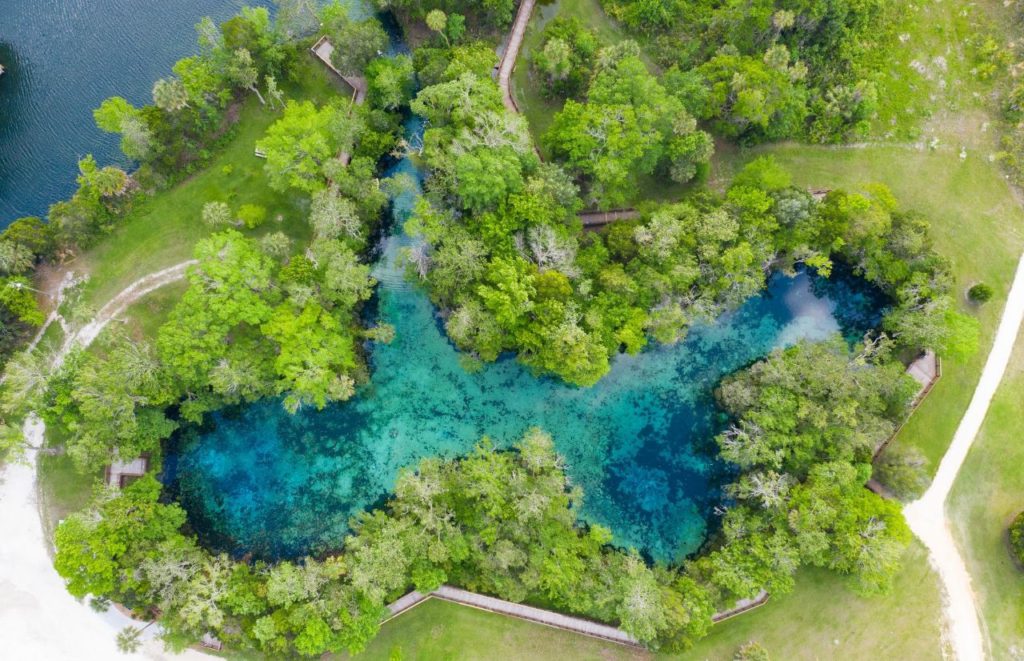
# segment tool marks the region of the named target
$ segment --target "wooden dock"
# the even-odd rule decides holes
[[[361,76],[348,76],[339,71],[333,64],[331,59],[334,49],[326,34],[317,40],[310,50],[319,59],[334,73],[353,89],[353,100],[355,104],[361,104],[364,102],[368,88],[367,80]]]

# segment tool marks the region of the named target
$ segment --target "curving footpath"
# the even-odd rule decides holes
[[[22,427],[27,448],[24,459],[6,466],[0,478],[0,530],[3,534],[0,550],[0,630],[4,642],[1,657],[13,659],[70,659],[108,661],[120,656],[115,644],[115,633],[127,626],[145,627],[147,623],[135,621],[112,608],[103,613],[97,613],[78,602],[67,592],[51,561],[40,517],[36,479],[36,456],[45,439],[45,425],[35,413],[29,413]],[[58,367],[74,346],[88,346],[108,323],[141,297],[165,285],[183,278],[194,259],[147,275],[134,282],[103,306],[92,321],[68,336],[54,358],[53,367]],[[183,655],[165,653],[157,637],[159,626],[151,626],[143,631],[144,646],[129,658],[156,659],[199,659],[207,656],[188,649]]]
[[[956,477],[985,418],[989,406],[1009,362],[1024,315],[1024,256],[1021,256],[995,339],[974,394],[931,485],[922,497],[904,507],[904,515],[912,530],[928,548],[930,562],[938,573],[944,589],[944,607],[949,638],[956,657],[962,661],[973,661],[985,658],[985,641],[970,576],[952,533],[945,509],[945,504]]]

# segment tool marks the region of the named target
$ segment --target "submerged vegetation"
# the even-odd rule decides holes
[[[546,162],[525,118],[507,109],[490,74],[497,60],[487,35],[511,22],[513,2],[377,1],[408,22],[424,21],[432,36],[411,55],[381,58],[388,36],[376,18],[358,18],[334,2],[312,19],[303,1],[283,2],[276,26],[266,10],[248,8],[219,26],[205,18],[198,26],[201,50],[153,87],[153,105],[137,108],[114,96],[95,111],[98,126],[121,135],[123,152],[141,164],[133,175],[83,158],[78,193],[51,208],[49,223],[21,218],[0,237],[0,303],[18,324],[40,324],[41,314],[19,278],[38,260],[82,251],[115,227],[145,191],[157,191],[202,168],[233,131],[239,102],[250,95],[277,115],[256,145],[268,187],[298,201],[300,231],[266,230],[281,219],[262,204],[213,195],[201,201],[201,221],[215,233],[197,242],[186,290],[151,338],[110,332],[97,347],[72,352],[52,376],[34,353],[13,360],[3,404],[9,413],[33,409],[66,435],[66,452],[84,474],[110,462],[149,453],[159,467],[163,442],[181,427],[201,424],[216,410],[278,396],[288,413],[348,400],[369,377],[366,352],[395,335],[390,326],[367,327],[363,308],[376,287],[368,262],[390,193],[401,192],[401,180],[379,181],[382,162],[411,153],[423,165],[425,189],[404,229],[418,239],[403,254],[409,277],[428,293],[468,369],[511,352],[531,371],[586,388],[601,380],[620,351],[634,355],[654,343],[671,344],[762,291],[772,272],[848,270],[879,288],[889,300],[880,328],[852,341],[842,337],[778,350],[719,383],[718,457],[736,470],[725,490],[721,519],[698,554],[676,563],[648,562],[633,549],[620,548],[608,529],[578,519],[585,495],[570,483],[550,437],[535,428],[511,451],[497,451],[485,437],[468,457],[428,459],[402,473],[387,504],[354,517],[347,537],[315,557],[271,563],[215,553],[201,545],[181,504],[169,501],[153,473],[118,491],[105,489],[58,527],[56,567],[74,596],[116,600],[144,617],[158,617],[173,648],[210,634],[230,646],[274,656],[358,652],[376,635],[388,603],[410,589],[429,591],[444,583],[613,623],[653,649],[684,651],[710,630],[713,614],[763,591],[789,593],[801,567],[836,571],[860,595],[890,590],[911,537],[897,503],[864,488],[873,471],[900,497],[913,497],[923,486],[921,458],[894,450],[873,468],[875,454],[906,418],[918,385],[904,373],[904,361],[926,348],[954,358],[970,355],[978,345],[979,323],[956,304],[949,262],[933,248],[927,220],[902,207],[884,184],[810,193],[770,156],[752,160],[719,193],[698,187],[712,157],[714,137],[747,145],[786,138],[838,143],[864,134],[874,111],[879,64],[893,46],[889,25],[899,8],[888,2],[704,3],[688,0],[607,0],[608,10],[638,37],[609,44],[576,19],[551,21],[530,64],[549,98],[565,102],[541,137]],[[295,74],[308,37],[319,23],[335,43],[332,66],[367,79],[367,102],[289,98],[285,81]],[[684,198],[662,204],[637,199],[650,177],[692,186]],[[636,216],[584,231],[583,209],[610,209],[639,202]],[[421,145],[400,138],[403,112],[425,126]]]

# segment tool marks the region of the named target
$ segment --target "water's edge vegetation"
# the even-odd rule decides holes
[[[105,493],[57,529],[57,566],[72,594],[111,597],[142,614],[156,612],[174,646],[211,633],[229,645],[277,654],[359,651],[376,632],[387,601],[412,587],[427,591],[443,582],[611,621],[652,647],[679,651],[707,632],[713,611],[765,589],[782,595],[800,566],[825,567],[845,575],[863,594],[887,590],[910,537],[897,505],[865,489],[875,451],[903,420],[915,388],[901,362],[927,346],[947,355],[968,354],[977,340],[977,322],[956,310],[947,263],[932,249],[926,220],[903,209],[884,186],[819,195],[791,186],[789,174],[770,159],[756,159],[720,195],[700,190],[673,204],[641,204],[641,218],[585,233],[574,215],[584,201],[609,207],[635,188],[632,173],[672,171],[675,180],[698,176],[707,158],[696,123],[669,127],[663,117],[688,112],[701,85],[714,95],[730,54],[715,56],[704,73],[652,75],[630,41],[599,50],[582,102],[567,106],[544,140],[555,161],[541,162],[525,122],[505,109],[492,79],[493,48],[466,38],[464,19],[398,3],[403,18],[423,14],[438,37],[410,55],[391,47],[378,20],[330,4],[318,18],[337,44],[333,65],[370,83],[365,107],[340,99],[288,100],[277,82],[305,51],[292,37],[312,29],[307,16],[281,17],[276,28],[265,11],[248,9],[224,24],[200,23],[201,55],[182,61],[144,109],[113,98],[97,109],[97,123],[122,135],[124,151],[144,163],[135,176],[85,159],[80,190],[45,231],[25,223],[21,229],[83,246],[130,205],[135,187],[160,188],[196,147],[220,140],[240,95],[251,93],[281,114],[258,143],[271,188],[308,199],[308,243],[274,230],[255,240],[247,231],[272,222],[265,207],[210,198],[201,213],[218,232],[198,244],[187,290],[156,334],[156,342],[114,333],[98,350],[73,354],[43,392],[19,389],[67,437],[67,452],[83,470],[148,452],[173,488],[165,491],[151,474],[118,493]],[[665,162],[583,164],[594,130],[636,112],[636,153],[665,153]],[[376,267],[365,263],[390,205],[395,222]],[[163,439],[212,419],[214,432],[183,435],[163,457]],[[425,174],[421,191],[408,156],[377,178],[395,153],[414,153]],[[12,373],[15,387],[43,366],[22,355]],[[503,20],[497,5],[481,15],[467,12],[471,28]],[[720,134],[735,107],[722,116],[692,111]],[[718,504],[723,514],[706,536],[705,521]],[[242,405],[240,416],[216,412]],[[376,290],[376,317],[366,306]]]

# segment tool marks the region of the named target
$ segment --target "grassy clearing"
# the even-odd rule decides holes
[[[979,600],[981,615],[988,638],[990,656],[995,659],[1019,659],[1024,651],[1024,573],[1013,564],[1008,553],[1005,532],[1010,519],[1024,508],[1024,446],[1020,439],[1021,404],[1024,400],[1024,332],[1017,339],[1016,350],[981,430],[954,485],[948,505],[948,510]]]
[[[989,84],[977,75],[978,49],[983,40],[980,35],[993,32],[1001,9],[996,2],[972,2],[968,0],[925,0],[906,4],[903,23],[896,28],[901,44],[891,53],[885,53],[885,61],[876,64],[882,72],[878,80],[879,102],[878,115],[874,128],[874,134],[902,140],[913,139],[932,133],[931,119],[942,123],[952,116],[959,116],[986,108]]]
[[[712,634],[686,654],[657,656],[666,659],[688,659],[731,660],[737,648],[749,640],[759,640],[776,659],[879,658],[927,660],[943,658],[940,646],[940,595],[937,580],[925,559],[925,551],[916,543],[908,553],[892,594],[864,599],[851,593],[836,575],[822,570],[802,570],[794,593],[774,600],[756,610],[713,627]],[[385,625],[377,638],[358,659],[387,659],[400,650],[403,659],[629,659],[654,658],[648,654],[616,645],[442,601],[432,599]]]
[[[70,513],[84,509],[91,497],[94,486],[102,479],[102,471],[90,474],[82,474],[76,470],[70,458],[64,454],[48,454],[46,450],[56,450],[63,446],[64,431],[52,426],[47,429],[46,449],[38,454],[37,461],[37,486],[39,497],[39,507],[45,538],[52,539],[58,523]]]
[[[647,653],[611,643],[436,599],[430,599],[408,612],[385,624],[378,636],[363,653],[353,658],[370,661],[392,659],[433,661],[443,659],[501,659],[505,661],[545,659],[602,660],[612,661],[651,658]]]
[[[132,281],[145,274],[189,258],[196,241],[212,232],[201,220],[201,208],[209,200],[227,201],[234,208],[246,203],[260,204],[268,209],[268,219],[255,235],[281,230],[301,240],[309,236],[305,220],[307,203],[302,195],[279,193],[269,188],[261,159],[254,156],[254,146],[280,114],[260,105],[256,99],[251,97],[245,100],[232,140],[212,160],[208,167],[172,188],[141,202],[112,234],[80,259],[81,267],[92,273],[84,292],[85,301],[95,307],[99,307]],[[324,66],[303,54],[294,79],[301,82],[287,86],[287,97],[325,103],[345,93],[340,82],[332,79]]]
[[[978,316],[982,326],[981,349],[968,361],[943,360],[943,377],[901,432],[896,442],[914,444],[923,450],[935,470],[968,403],[986,358],[1019,255],[1024,248],[1024,214],[996,166],[977,156],[961,160],[954,149],[922,150],[900,147],[830,148],[796,145],[778,145],[751,151],[738,151],[718,160],[713,174],[716,185],[722,186],[740,165],[756,155],[770,153],[792,172],[797,186],[855,189],[872,182],[884,182],[892,189],[903,208],[920,212],[930,220],[937,250],[952,261],[957,293],[962,295],[970,285],[983,280],[997,291],[993,301],[978,309],[963,302],[964,309]]]
[[[859,597],[850,592],[833,572],[805,569],[798,574],[797,588],[792,594],[772,600],[760,608],[715,626],[710,635],[689,652],[674,658],[730,661],[739,646],[750,640],[761,642],[775,659],[913,659],[917,661],[942,658],[941,640],[941,596],[937,578],[928,565],[924,548],[915,541],[904,558],[902,572],[898,575],[892,593],[883,596]]]

